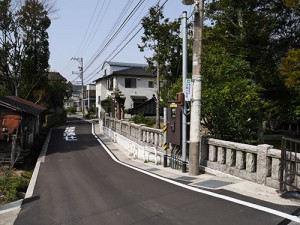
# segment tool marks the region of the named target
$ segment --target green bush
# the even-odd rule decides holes
[[[69,114],[75,114],[76,112],[76,107],[71,107],[67,108],[68,115]]]
[[[129,120],[137,124],[144,124],[148,127],[153,127],[153,126],[155,123],[155,118],[147,118],[140,114],[136,115],[132,118]]]
[[[14,172],[10,172],[7,174],[1,174],[0,177],[0,195],[4,195],[4,198],[0,204],[6,204],[11,202],[16,201],[19,199],[18,194],[18,192],[23,192],[25,193],[29,184],[32,173],[31,171],[24,171],[21,177],[14,174],[12,173]]]

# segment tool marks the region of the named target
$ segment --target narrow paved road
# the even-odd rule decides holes
[[[272,225],[280,223],[283,219],[279,217],[246,207],[185,189],[148,176],[114,162],[99,144],[91,133],[91,125],[82,121],[76,120],[67,124],[67,126],[76,126],[77,141],[64,141],[63,136],[64,128],[53,130],[45,162],[41,166],[34,192],[33,197],[24,201],[21,212],[14,224],[19,225],[103,225],[147,225],[180,225],[184,224],[207,225],[222,225],[255,224]]]

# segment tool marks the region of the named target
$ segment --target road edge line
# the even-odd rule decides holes
[[[100,144],[112,159],[116,162],[122,165],[132,169],[150,176],[178,186],[184,188],[200,193],[204,194],[217,198],[232,202],[241,205],[258,210],[284,218],[288,219],[292,221],[300,223],[300,218],[280,211],[269,208],[252,203],[241,200],[223,195],[208,191],[196,188],[196,187],[189,186],[169,179],[141,169],[124,163],[117,158],[102,141],[95,133],[92,124],[92,132],[95,137]]]

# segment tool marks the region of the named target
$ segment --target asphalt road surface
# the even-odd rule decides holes
[[[279,224],[283,218],[254,209],[185,189],[154,178],[121,165],[113,161],[91,133],[91,124],[78,120],[74,120],[66,125],[75,127],[77,140],[67,141],[63,139],[64,128],[53,129],[45,162],[41,164],[40,170],[32,198],[23,201],[22,209],[15,223],[17,225],[120,225],[178,225],[188,225],[192,224],[199,225],[241,225],[253,224],[258,225]]]

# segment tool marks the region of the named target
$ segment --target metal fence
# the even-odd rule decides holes
[[[300,189],[300,140],[298,140],[290,138],[283,137],[282,139],[281,156],[281,161],[280,182],[280,190],[281,192],[288,191],[299,191]]]

